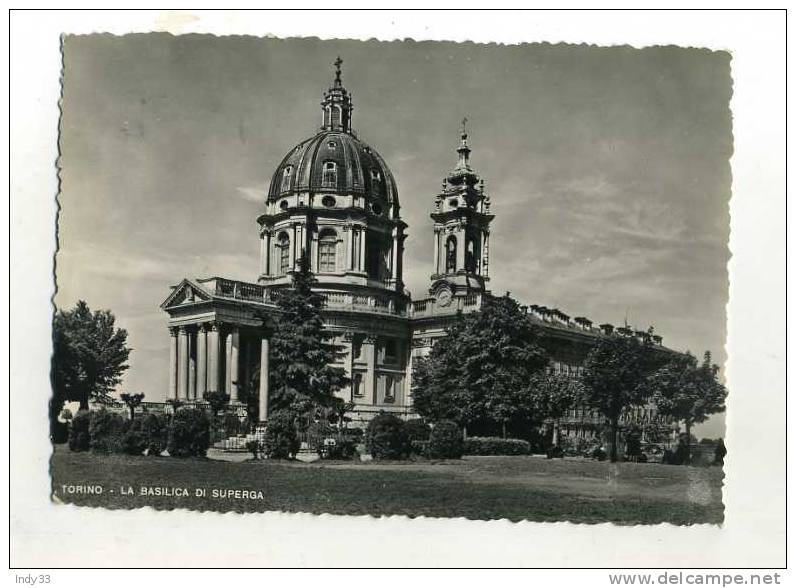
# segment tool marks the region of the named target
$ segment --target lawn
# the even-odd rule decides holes
[[[675,524],[720,523],[724,519],[721,492],[723,476],[721,469],[627,463],[611,463],[577,459],[554,460],[525,456],[499,457],[470,457],[442,462],[423,461],[403,463],[319,462],[311,463],[266,461],[233,463],[213,460],[73,453],[59,446],[52,459],[54,500],[80,505],[125,508],[148,506],[160,509],[183,508],[201,510],[251,512],[276,511],[365,515],[393,515],[546,521],[565,521],[588,523],[649,524],[667,522]],[[102,494],[87,495],[62,486],[101,486]],[[205,490],[206,496],[196,496],[197,490]],[[156,488],[168,488],[158,495]],[[141,487],[150,489],[145,495]]]

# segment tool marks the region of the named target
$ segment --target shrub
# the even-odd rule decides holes
[[[69,438],[69,428],[68,423],[62,422],[54,419],[51,423],[50,433],[51,441],[55,444],[63,444],[68,442]]]
[[[123,447],[123,438],[126,428],[126,420],[120,415],[102,408],[92,412],[89,424],[89,428],[90,448],[92,452],[103,453],[118,453],[122,451]]]
[[[338,440],[325,446],[322,454],[325,459],[342,460],[348,460],[354,458],[357,454],[355,441],[351,439],[345,439],[340,441]]]
[[[314,451],[323,452],[325,441],[330,438],[336,438],[338,434],[337,429],[333,427],[326,421],[319,421],[317,422],[312,422],[307,429],[307,439],[309,447]]]
[[[420,441],[428,441],[431,434],[431,428],[423,419],[412,419],[405,422],[406,431],[411,442]]]
[[[267,420],[265,434],[263,451],[269,459],[289,459],[295,456],[300,447],[295,424],[296,417],[293,412],[286,410],[280,410],[273,413]]]
[[[252,455],[255,460],[260,459],[260,455],[263,449],[263,442],[255,439],[256,440],[250,440],[246,442],[246,448]]]
[[[560,446],[566,456],[581,456],[586,457],[590,456],[595,444],[596,443],[592,440],[580,437],[560,436]]]
[[[364,430],[359,427],[345,427],[343,431],[344,436],[356,442],[360,442],[364,436]]]
[[[564,458],[564,450],[559,446],[552,446],[547,449],[546,454],[547,459],[559,458]]]
[[[238,416],[232,412],[227,412],[223,415],[222,424],[223,422],[223,427],[226,437],[233,437],[241,433],[242,423]]]
[[[121,448],[122,452],[129,455],[142,455],[148,446],[146,433],[144,432],[143,419],[137,417],[135,420],[127,422],[126,429],[122,437]]]
[[[169,428],[167,449],[170,456],[175,457],[205,457],[210,443],[210,433],[211,425],[209,419],[204,410],[197,408],[182,408],[173,415]]]
[[[492,437],[468,437],[464,442],[463,453],[466,455],[489,455],[493,456],[502,455],[528,455],[531,451],[531,446],[530,442],[519,439]]]
[[[411,449],[409,440],[404,421],[394,415],[387,413],[379,413],[368,425],[365,435],[365,446],[374,459],[402,459],[408,457]]]
[[[427,456],[427,451],[428,441],[420,440],[410,440],[410,446],[411,454],[421,456]]]
[[[158,456],[163,452],[167,445],[168,439],[168,426],[167,421],[164,417],[154,413],[150,413],[141,418],[141,428],[146,440],[146,448],[148,456]]]
[[[69,437],[69,448],[73,451],[88,451],[90,447],[89,424],[90,426],[91,413],[86,410],[77,412],[71,422]]]
[[[463,453],[463,438],[462,433],[457,424],[451,421],[441,421],[436,423],[431,431],[426,450],[427,457],[438,459],[460,459]]]

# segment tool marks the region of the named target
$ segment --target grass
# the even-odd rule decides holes
[[[160,509],[186,508],[196,510],[251,512],[277,511],[363,515],[393,515],[546,521],[568,521],[582,523],[652,524],[666,522],[675,524],[720,523],[724,520],[721,495],[722,469],[574,460],[553,460],[524,456],[498,457],[466,457],[460,461],[396,463],[326,462],[307,463],[266,461],[233,463],[213,460],[73,453],[59,446],[52,459],[54,499],[78,505],[125,509],[148,506]],[[141,496],[141,487],[185,488],[190,496]],[[211,490],[249,490],[263,498],[213,498]],[[102,485],[102,495],[64,493],[63,485]],[[207,497],[195,497],[195,489],[206,489]],[[132,495],[122,493],[132,487]]]

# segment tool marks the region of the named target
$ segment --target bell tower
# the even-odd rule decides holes
[[[435,198],[434,210],[430,215],[434,222],[434,267],[430,294],[437,297],[464,296],[473,292],[485,292],[488,279],[490,223],[494,217],[490,212],[490,200],[484,189],[484,182],[470,165],[469,158],[471,151],[467,141],[466,118],[462,121],[460,145],[457,149],[458,163],[443,181],[441,192]]]

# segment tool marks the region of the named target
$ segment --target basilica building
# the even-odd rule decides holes
[[[262,214],[257,219],[260,244],[260,262],[255,281],[243,282],[217,277],[183,278],[160,306],[167,313],[170,342],[168,398],[199,402],[208,391],[225,391],[234,406],[249,392],[259,392],[259,414],[262,421],[268,416],[269,339],[264,324],[276,311],[272,293],[291,284],[291,274],[303,252],[308,256],[321,293],[325,296],[324,322],[334,341],[345,352],[340,360],[352,383],[339,394],[355,404],[354,420],[365,421],[382,410],[408,417],[412,412],[410,385],[413,360],[427,353],[459,311],[470,312],[480,308],[483,296],[488,293],[490,226],[494,216],[484,182],[471,165],[467,131],[463,121],[455,163],[446,176],[429,212],[434,222],[434,250],[429,262],[428,296],[412,300],[403,285],[403,261],[407,224],[402,220],[397,181],[376,149],[359,139],[352,126],[353,101],[342,83],[339,57],[333,82],[321,99],[321,127],[310,137],[290,148],[273,174]],[[613,334],[613,325],[595,325],[586,317],[571,317],[560,310],[535,305],[528,307],[529,317],[541,327],[546,348],[554,359],[549,370],[576,375],[595,338]],[[572,434],[583,434],[599,415],[574,409],[561,425]],[[256,369],[261,369],[259,391],[247,390]],[[623,336],[648,337],[647,333],[623,327],[617,330]],[[652,406],[635,415],[641,420],[656,418]],[[663,348],[660,336],[654,336],[654,344]]]

